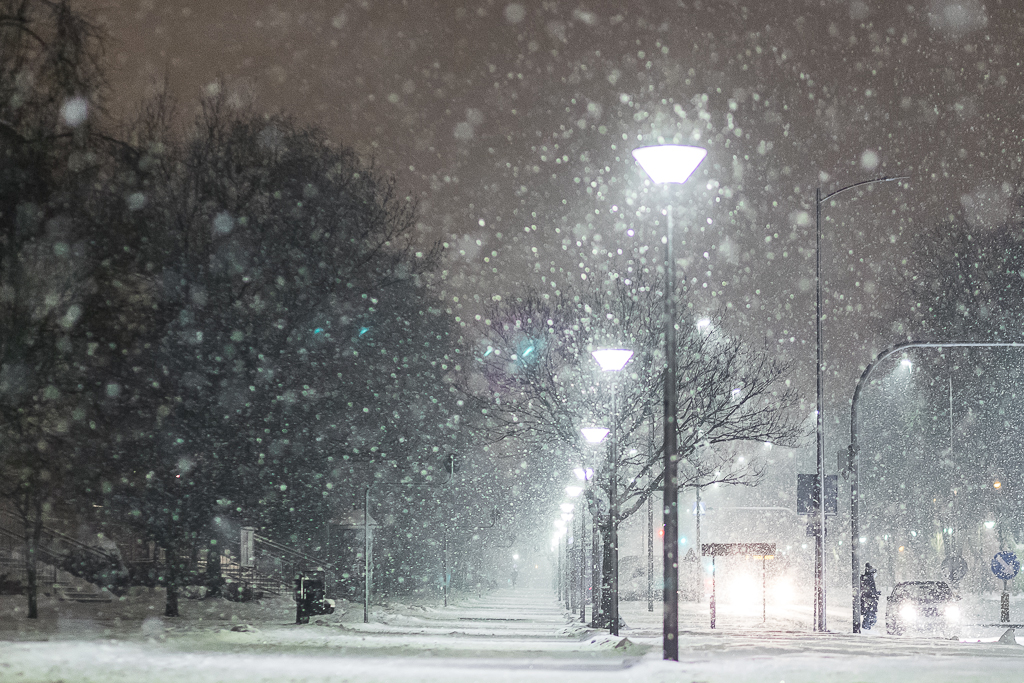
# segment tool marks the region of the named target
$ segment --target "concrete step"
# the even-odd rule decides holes
[[[71,584],[59,584],[54,584],[54,593],[59,600],[63,601],[86,602],[112,602],[112,595],[108,592],[102,591],[93,586],[82,586]]]

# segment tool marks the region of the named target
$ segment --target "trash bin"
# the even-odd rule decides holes
[[[299,574],[295,581],[296,617],[296,624],[308,624],[310,616],[332,614],[335,609],[335,601],[325,597],[325,585],[323,572],[304,572]]]

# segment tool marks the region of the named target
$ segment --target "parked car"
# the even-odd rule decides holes
[[[909,633],[950,638],[958,638],[961,614],[957,604],[958,599],[945,581],[911,581],[897,583],[888,597],[885,610],[886,630],[889,635],[903,635]]]

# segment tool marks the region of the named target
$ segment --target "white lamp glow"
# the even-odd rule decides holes
[[[675,145],[659,145],[635,149],[632,153],[634,157],[655,184],[672,183],[684,183],[696,169],[708,153],[705,149],[695,147]]]
[[[571,485],[565,488],[566,494],[571,497],[576,497],[580,495],[583,491],[583,487]]]
[[[563,513],[567,513],[572,511],[575,506],[571,503],[560,503],[560,508]]]
[[[621,370],[630,359],[634,353],[630,350],[624,349],[603,349],[594,351],[593,350],[592,355],[601,367],[603,371],[616,371]]]
[[[596,444],[601,442],[608,434],[610,430],[603,428],[582,428],[580,431],[583,436],[588,443]]]

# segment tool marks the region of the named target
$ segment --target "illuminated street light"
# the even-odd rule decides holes
[[[598,363],[603,371],[611,372],[621,370],[633,355],[633,351],[625,349],[605,349],[593,351],[592,355]]]
[[[666,271],[665,303],[665,333],[666,363],[664,409],[664,430],[663,525],[668,538],[678,538],[677,426],[676,361],[676,276],[673,249],[673,216],[671,202],[667,207],[665,263]],[[632,155],[655,184],[684,183],[696,169],[708,152],[702,148],[674,145],[660,145],[635,149]],[[678,661],[678,545],[674,542],[665,542],[663,546],[663,659]]]
[[[634,149],[632,155],[655,184],[678,183],[684,183],[696,169],[706,156],[707,151],[703,148],[675,145],[660,145]]]
[[[597,444],[604,440],[605,437],[609,434],[609,430],[604,428],[582,428],[580,431],[583,436],[588,443]],[[576,469],[583,471],[580,467]]]
[[[579,486],[570,485],[570,486],[565,487],[565,491],[568,496],[573,497],[577,497],[583,492],[583,487]]]

